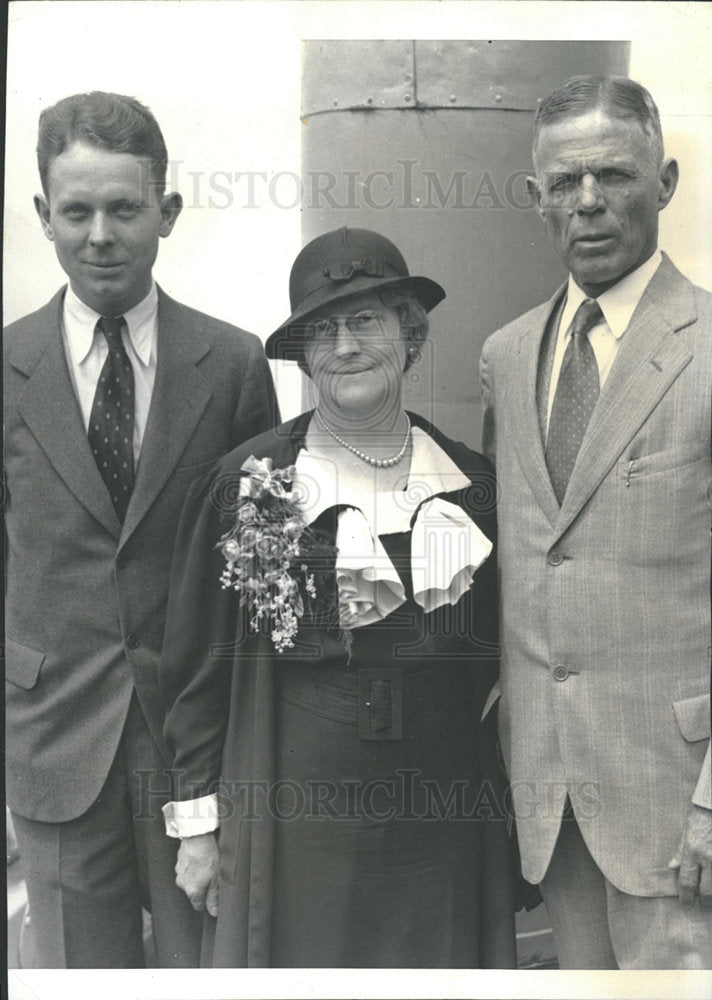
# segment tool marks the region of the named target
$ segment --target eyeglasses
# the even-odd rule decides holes
[[[352,315],[334,316],[317,320],[305,326],[305,334],[311,339],[322,341],[326,341],[336,336],[342,324],[350,333],[356,336],[365,337],[382,334],[384,329],[383,319],[378,313],[368,310]]]

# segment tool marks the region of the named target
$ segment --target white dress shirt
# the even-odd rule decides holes
[[[602,388],[609,373],[619,348],[620,342],[647,286],[662,261],[662,253],[657,249],[652,256],[636,269],[599,296],[597,300],[604,318],[588,332],[588,337],[595,355],[599,371],[599,384]],[[585,299],[589,298],[570,275],[568,283],[567,299],[561,316],[551,375],[547,414],[547,428],[550,419],[552,406],[564,355],[570,338],[570,328],[577,309]]]
[[[75,393],[79,403],[84,423],[87,430],[99,376],[108,353],[108,347],[104,333],[95,329],[101,315],[80,300],[68,285],[65,296],[63,310],[63,345]],[[135,406],[133,448],[134,460],[137,465],[146,426],[155,379],[157,358],[158,298],[155,281],[147,296],[138,304],[123,314],[126,325],[122,332],[122,339],[133,369],[135,388]]]

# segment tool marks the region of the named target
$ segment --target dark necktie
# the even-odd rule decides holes
[[[132,366],[121,339],[121,329],[125,324],[124,317],[101,317],[96,327],[104,334],[108,345],[108,353],[100,374],[90,416],[88,438],[98,467],[120,521],[123,522],[133,486],[134,475],[133,462],[133,442],[135,403],[134,398],[134,376]]]
[[[587,335],[589,330],[602,320],[603,315],[597,300],[585,299],[578,308],[571,325],[571,336],[565,352],[553,402],[549,424],[546,452],[546,461],[554,491],[560,504],[563,500],[574,465],[588,424],[599,394],[599,374],[595,355]]]

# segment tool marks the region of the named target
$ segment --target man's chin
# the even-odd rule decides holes
[[[598,294],[607,288],[615,284],[625,273],[625,269],[621,263],[609,260],[601,259],[597,261],[586,261],[583,266],[580,261],[569,268],[578,286],[591,295]]]
[[[72,286],[77,296],[91,308],[103,315],[117,315],[126,311],[142,299],[144,295],[136,293],[124,284],[110,277],[104,277],[97,280],[77,286]]]

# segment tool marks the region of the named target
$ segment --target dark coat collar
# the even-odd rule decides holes
[[[309,410],[267,432],[235,450],[228,458],[231,469],[239,468],[249,455],[253,454],[257,458],[268,456],[272,458],[275,467],[280,468],[294,463],[300,450],[305,447],[306,435],[314,410]],[[491,465],[485,457],[467,447],[464,443],[454,441],[442,433],[427,419],[416,413],[406,411],[412,425],[422,430],[434,440],[463,473],[471,478],[487,473],[493,474]]]

